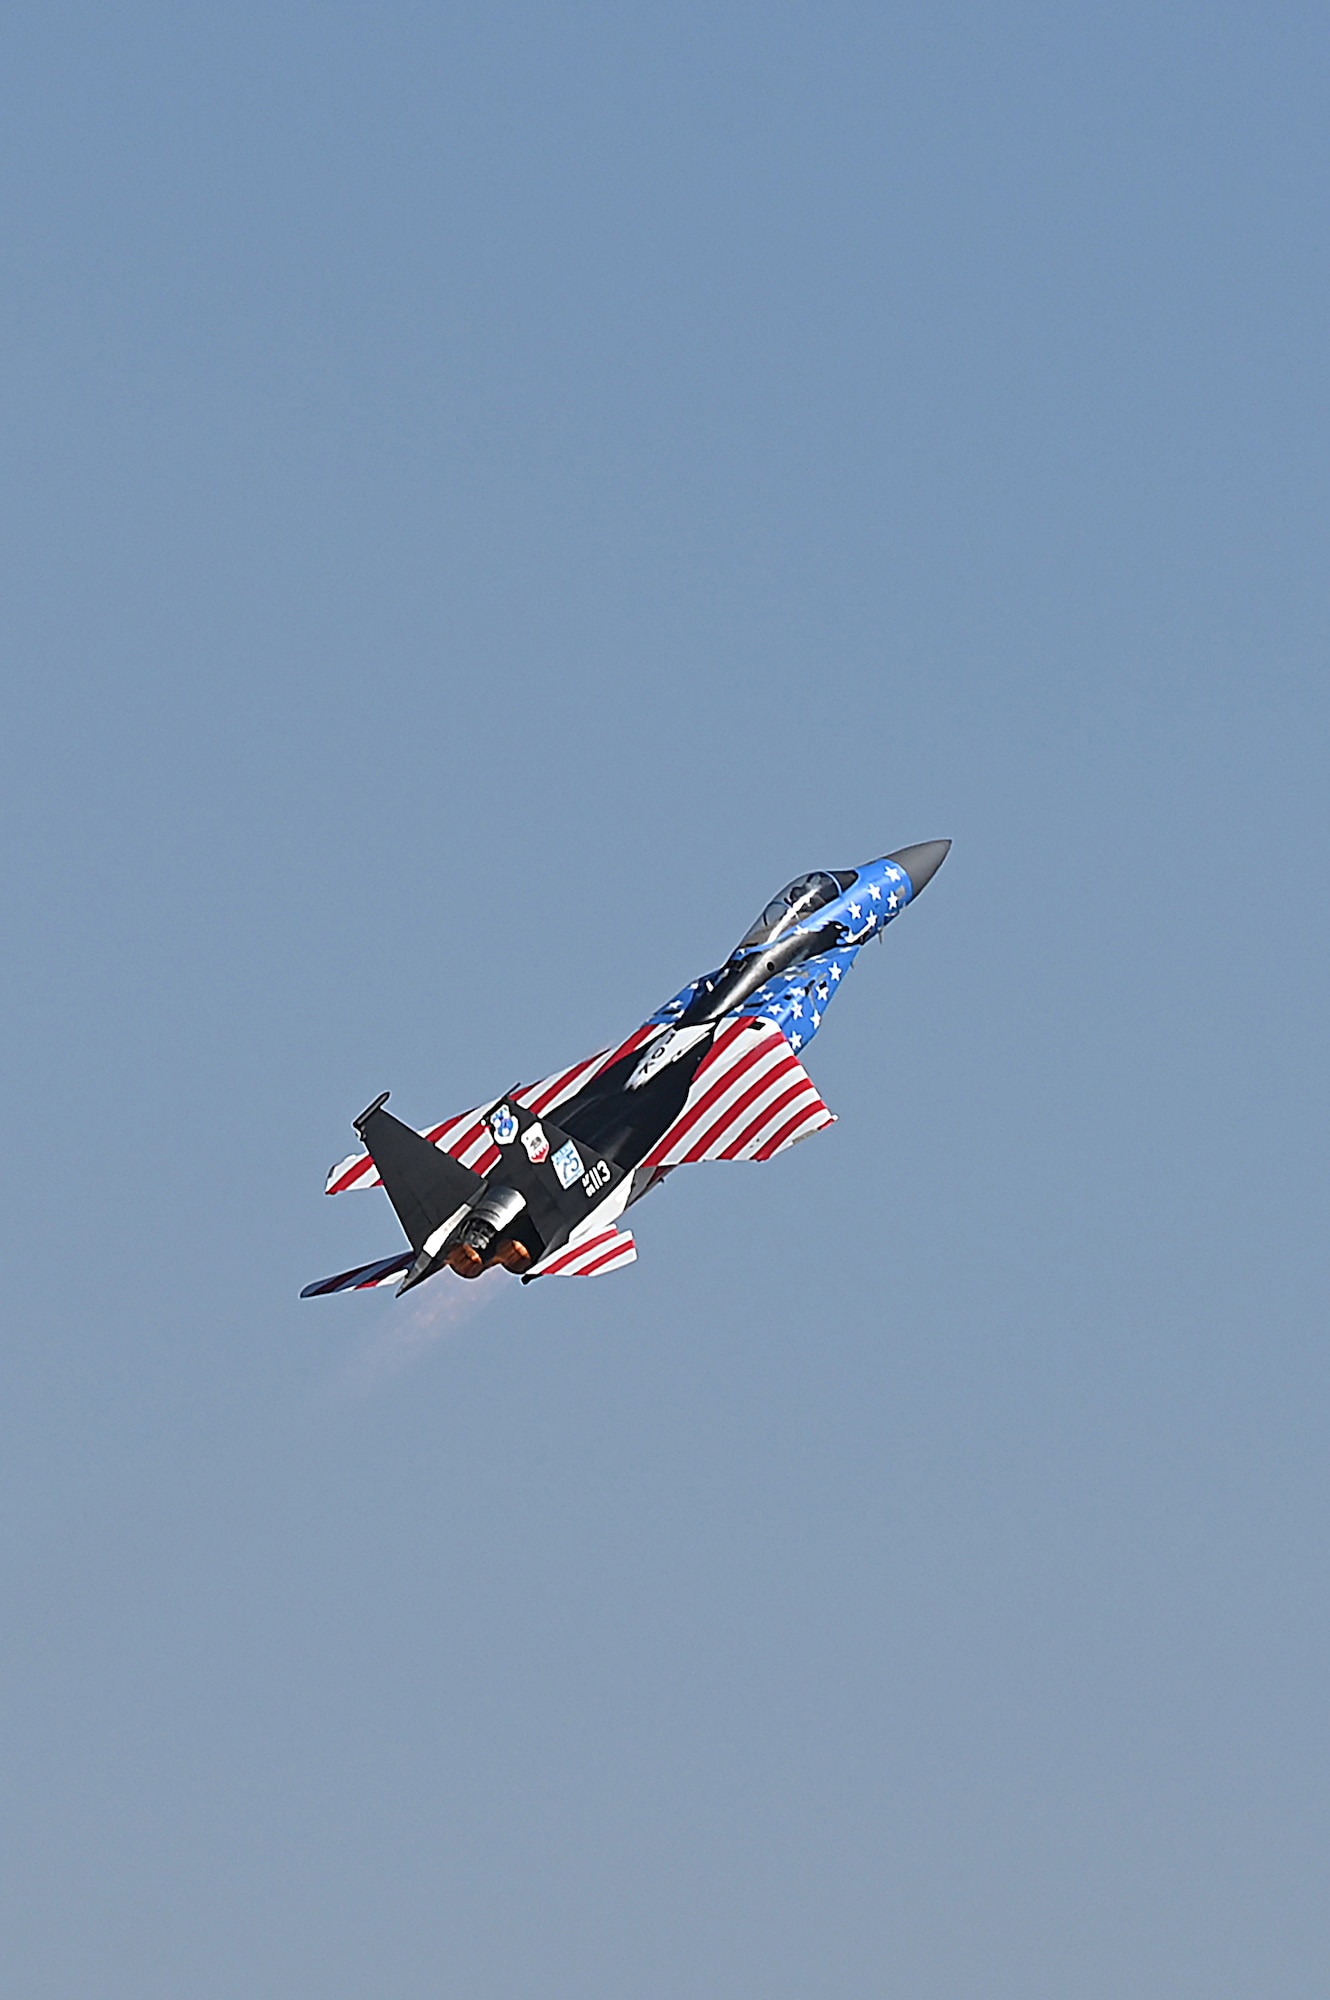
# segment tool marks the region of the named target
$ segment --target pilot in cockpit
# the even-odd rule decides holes
[[[796,879],[771,900],[736,948],[741,951],[768,944],[823,906],[835,900],[854,884],[856,871],[839,871],[837,875],[816,871]]]

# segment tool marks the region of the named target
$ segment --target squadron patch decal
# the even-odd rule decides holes
[[[532,1164],[537,1165],[548,1159],[550,1149],[542,1125],[537,1121],[527,1128],[521,1135],[521,1142]]]

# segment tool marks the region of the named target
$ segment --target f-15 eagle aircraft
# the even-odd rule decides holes
[[[386,1091],[353,1122],[364,1148],[330,1170],[327,1193],[383,1185],[408,1239],[409,1249],[307,1286],[301,1297],[381,1286],[400,1278],[399,1295],[445,1268],[468,1280],[497,1264],[529,1281],[543,1275],[592,1276],[618,1269],[636,1259],[633,1236],[618,1226],[622,1213],[681,1165],[710,1160],[768,1159],[835,1121],[799,1059],[863,944],[880,933],[932,879],[951,846],[942,840],[911,846],[858,869],[805,874],[775,896],[719,969],[689,984],[619,1045],[419,1132],[385,1110]]]

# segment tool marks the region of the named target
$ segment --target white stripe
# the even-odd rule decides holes
[[[810,1085],[808,1089],[791,1098],[777,1110],[773,1107],[758,1130],[735,1156],[750,1159],[755,1157],[772,1137],[793,1118],[815,1114],[820,1104],[817,1093]]]
[[[718,1123],[722,1125],[738,1098],[789,1059],[779,1035],[775,1043],[760,1048],[755,1061],[752,1041],[744,1039],[713,1064],[701,1068],[677,1122],[678,1136],[672,1141],[670,1151],[681,1159],[688,1150],[702,1142]],[[700,1115],[696,1115],[699,1104],[719,1084],[726,1085]],[[738,1067],[741,1058],[749,1059],[741,1072]]]
[[[635,1247],[630,1247],[608,1257],[593,1270],[580,1268],[575,1271],[570,1271],[565,1275],[607,1275],[636,1261],[637,1253]],[[584,1261],[589,1266],[594,1260],[588,1259]]]
[[[780,1118],[773,1118],[763,1132],[759,1132],[751,1146],[745,1146],[741,1158],[754,1161],[763,1149],[793,1117],[801,1121],[768,1157],[774,1159],[795,1142],[821,1130],[824,1124],[837,1124],[825,1105],[820,1100],[807,1104],[796,1099],[793,1104],[787,1104]]]
[[[600,1230],[595,1237],[575,1247],[566,1243],[535,1264],[528,1275],[547,1274],[562,1274],[573,1265],[593,1260],[611,1246],[617,1237],[630,1244],[633,1240],[628,1232],[619,1232],[612,1226]]]
[[[573,1260],[561,1266],[554,1274],[571,1276],[586,1275],[592,1266],[599,1265],[594,1276],[615,1269],[636,1260],[636,1249],[632,1236],[624,1233],[617,1244],[600,1243],[586,1246]]]
[[[731,1157],[729,1151],[738,1137],[750,1128],[755,1120],[763,1119],[770,1105],[788,1089],[801,1072],[798,1064],[791,1059],[782,1064],[776,1073],[767,1077],[762,1091],[731,1118],[719,1134],[711,1141],[706,1155],[707,1159]]]
[[[563,1269],[565,1262],[573,1262],[577,1256],[598,1245],[605,1249],[616,1232],[611,1229],[603,1232],[595,1240],[595,1244],[582,1245],[580,1250],[573,1250],[567,1243],[560,1245],[558,1249],[533,1265],[529,1276],[549,1273],[556,1274]]]
[[[592,1233],[602,1233],[617,1220],[627,1206],[632,1186],[632,1174],[625,1174],[622,1180],[594,1206],[587,1216],[571,1231],[565,1248],[588,1240]]]
[[[440,1250],[452,1229],[466,1212],[469,1204],[465,1201],[435,1229],[427,1238],[423,1247],[425,1252],[433,1256]]]
[[[487,1126],[482,1126],[478,1132],[468,1137],[464,1145],[459,1145],[453,1156],[461,1163],[472,1168],[491,1151],[497,1159],[498,1153]]]
[[[554,1274],[572,1276],[581,1275],[586,1266],[597,1261],[598,1257],[610,1255],[610,1246],[602,1245],[593,1250],[585,1251],[560,1265]]]
[[[777,1151],[779,1153],[837,1122],[835,1114],[831,1113],[821,1104],[816,1115],[802,1125],[784,1141]]]
[[[726,1114],[742,1094],[765,1076],[773,1076],[789,1067],[792,1060],[783,1038],[777,1030],[772,1044],[742,1071],[700,1117],[696,1118],[672,1141],[667,1140],[667,1150],[656,1152],[659,1164],[680,1164],[688,1154],[721,1120],[721,1132],[725,1131]],[[752,1045],[745,1037],[736,1040],[734,1056],[728,1061],[723,1058],[709,1071],[705,1063],[700,1069],[693,1088],[675,1124],[682,1127],[699,1101],[740,1057],[751,1057]],[[717,1141],[713,1140],[708,1143],[708,1157]]]
[[[595,1055],[544,1077],[514,1093],[515,1099],[527,1109],[539,1097],[552,1090],[554,1094],[545,1107],[547,1111],[566,1098],[582,1081],[595,1073],[612,1051],[608,1047]]]
[[[483,1115],[477,1112],[470,1112],[450,1120],[440,1129],[433,1127],[426,1128],[427,1132],[437,1130],[437,1136],[432,1142],[442,1150],[450,1151],[453,1146],[470,1131],[477,1128]]]

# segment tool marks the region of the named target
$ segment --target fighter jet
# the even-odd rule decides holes
[[[403,1294],[444,1269],[468,1280],[497,1265],[529,1281],[542,1276],[596,1276],[624,1267],[637,1257],[632,1234],[618,1226],[623,1213],[681,1165],[712,1160],[768,1160],[835,1121],[800,1060],[863,944],[881,933],[929,882],[950,850],[949,840],[909,846],[857,869],[804,874],[773,898],[721,967],[686,986],[621,1043],[446,1121],[417,1131],[385,1110],[386,1091],[352,1122],[363,1147],[329,1171],[327,1193],[382,1185],[401,1224],[410,1248],[307,1286],[302,1298],[392,1284]]]

